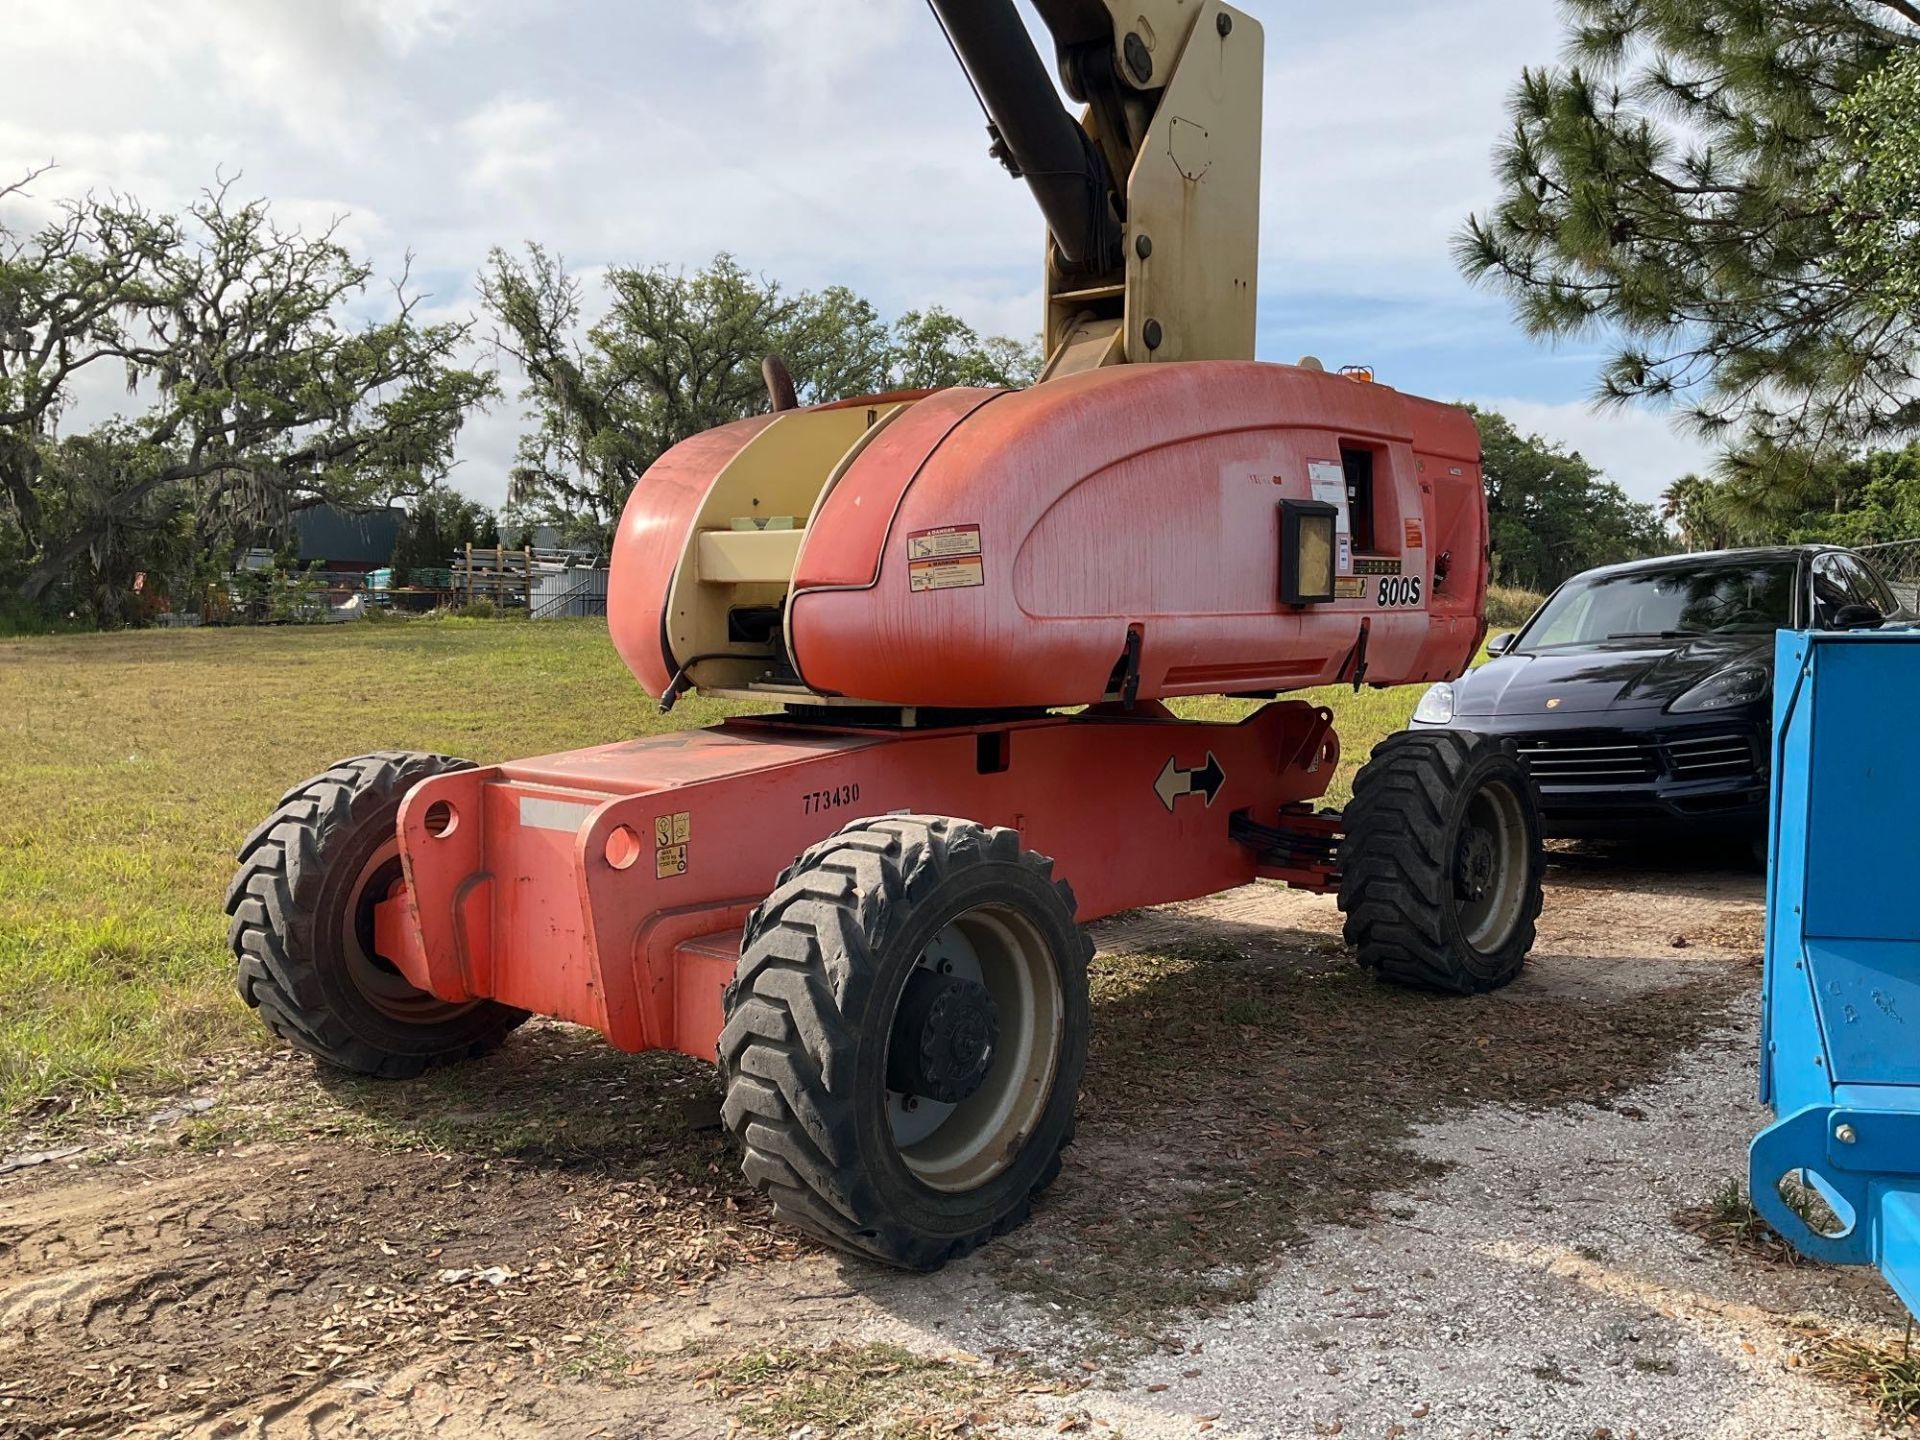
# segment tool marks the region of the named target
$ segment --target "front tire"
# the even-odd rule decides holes
[[[749,922],[720,1040],[725,1124],[745,1148],[744,1173],[769,1193],[780,1218],[842,1250],[903,1267],[931,1271],[1019,1224],[1059,1172],[1086,1061],[1089,1015],[1086,966],[1094,947],[1075,921],[1073,895],[1046,858],[1021,850],[1016,832],[941,817],[889,817],[858,822],[801,855]]]
[[[1534,790],[1513,748],[1501,739],[1457,730],[1400,732],[1386,738],[1356,777],[1340,858],[1340,908],[1346,914],[1345,937],[1363,968],[1389,984],[1468,996],[1500,988],[1518,978],[1535,938],[1535,923],[1542,907],[1545,862]]]
[[[226,901],[240,996],[278,1037],[338,1069],[380,1078],[407,1079],[438,1065],[479,1055],[498,1046],[528,1013],[487,1000],[449,1002],[416,989],[373,949],[373,909],[402,877],[396,822],[400,804],[414,784],[431,776],[472,768],[471,762],[411,752],[383,752],[344,761],[288,792],[274,812],[244,843]]]

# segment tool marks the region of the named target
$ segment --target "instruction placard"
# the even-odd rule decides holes
[[[1337,460],[1309,460],[1308,473],[1312,499],[1336,507],[1336,572],[1349,575],[1353,570],[1353,552],[1349,500],[1344,463]]]
[[[984,586],[984,562],[979,555],[952,558],[919,560],[910,563],[909,570],[910,591],[914,593]]]
[[[656,878],[661,879],[676,877],[687,873],[690,836],[690,812],[679,812],[675,814],[657,816],[655,823],[656,853]]]

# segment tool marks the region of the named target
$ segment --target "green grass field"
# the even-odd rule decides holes
[[[601,622],[525,623],[437,620],[306,629],[161,631],[0,641],[0,1123],[60,1101],[101,1109],[178,1085],[192,1060],[266,1040],[232,992],[221,902],[237,845],[291,785],[344,756],[385,748],[436,750],[490,762],[713,722],[723,707],[691,699],[663,718],[617,660]],[[1380,737],[1403,724],[1419,692],[1416,688],[1382,692],[1313,692],[1304,697],[1335,708],[1347,754],[1331,798],[1341,803],[1354,768]],[[1199,718],[1236,719],[1252,706],[1215,700],[1182,707]]]

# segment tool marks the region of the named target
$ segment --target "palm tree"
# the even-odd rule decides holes
[[[1683,546],[1689,552],[1702,548],[1715,548],[1700,543],[1709,528],[1709,518],[1715,507],[1718,487],[1698,475],[1688,474],[1671,483],[1661,496],[1661,518],[1677,529]]]

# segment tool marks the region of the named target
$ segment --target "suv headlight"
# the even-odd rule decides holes
[[[1771,673],[1766,667],[1745,666],[1724,671],[1710,677],[1683,693],[1668,706],[1669,713],[1680,713],[1721,710],[1755,703],[1767,695],[1771,681]]]
[[[1455,714],[1455,703],[1454,690],[1451,684],[1443,682],[1432,685],[1424,694],[1413,712],[1413,720],[1418,723],[1434,725],[1449,725]]]

